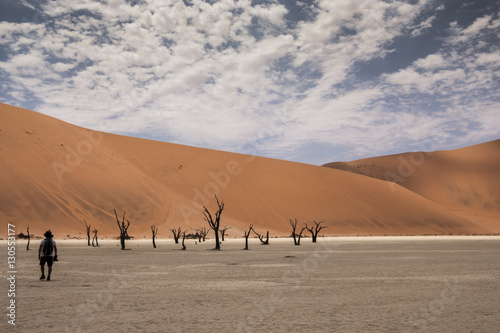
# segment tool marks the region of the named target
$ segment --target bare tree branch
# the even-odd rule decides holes
[[[30,239],[29,224],[27,227],[27,240],[28,238],[27,245],[27,251],[29,251]]]
[[[178,240],[180,236],[182,231],[181,227],[180,226],[177,230],[174,228],[170,229],[172,232],[174,236],[174,240],[176,244],[178,244]]]
[[[220,250],[219,233],[220,220],[222,212],[224,209],[224,202],[219,202],[219,200],[215,194],[216,203],[217,201],[218,208],[215,213],[215,219],[213,219],[212,215],[205,206],[203,206],[204,210],[203,212],[204,218],[208,223],[211,229],[214,230],[216,243],[215,250]]]
[[[98,243],[98,238],[97,236],[98,230],[96,229],[93,230],[94,235],[92,241],[92,245],[94,248],[94,239],[95,241],[95,246],[99,247],[97,246],[99,246]]]
[[[298,235],[296,232],[298,221],[298,220],[296,217],[293,222],[290,218],[289,223],[292,228],[292,234],[294,241],[294,245],[300,245],[300,241],[302,236],[303,231],[307,228],[305,227],[303,227]]]
[[[200,242],[206,240],[206,236],[207,236],[210,230],[205,227],[204,227],[200,229],[196,229],[198,236]]]
[[[312,225],[310,228],[305,223],[305,228],[311,233],[312,237],[312,242],[316,244],[317,236],[322,229],[327,228],[327,226],[321,226],[319,225],[325,221],[316,222],[314,219],[313,221],[315,224],[314,228]]]
[[[121,249],[124,250],[125,248],[125,239],[129,238],[128,231],[128,229],[130,225],[130,221],[128,220],[127,219],[127,224],[125,227],[125,216],[126,212],[124,211],[122,220],[120,225],[120,221],[117,215],[117,213],[115,209],[114,210],[114,211],[118,226],[120,230],[120,237]]]
[[[226,224],[225,227],[220,230],[221,236],[221,241],[224,241],[225,234],[228,229],[231,229],[231,227],[228,227]]]
[[[157,237],[158,229],[154,223],[151,227],[152,233],[152,239],[153,247],[156,248],[155,239],[156,235]]]
[[[86,230],[88,241],[88,246],[92,245],[90,243],[90,230],[91,226],[89,223],[87,226],[87,223],[85,219],[84,220],[86,228]]]
[[[245,239],[245,246],[244,250],[248,250],[248,238],[252,229],[253,229],[253,224],[250,224],[248,232],[246,230],[244,235]]]
[[[186,231],[184,231],[182,235],[183,235],[182,242],[182,250],[186,250],[185,241]]]
[[[251,225],[251,229],[257,236],[261,242],[261,245],[268,245],[269,243],[269,231],[267,231],[267,235],[265,240],[264,241],[264,236],[257,233],[253,227],[253,225]]]

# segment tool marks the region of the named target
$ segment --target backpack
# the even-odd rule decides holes
[[[44,245],[42,251],[44,255],[45,256],[49,256],[51,255],[53,251],[53,247],[52,240],[50,239],[45,239]]]

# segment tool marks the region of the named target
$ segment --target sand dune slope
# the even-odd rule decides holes
[[[327,167],[348,171],[380,179],[393,181],[418,194],[441,205],[446,208],[475,222],[491,232],[500,232],[500,139],[482,144],[450,151],[420,152],[408,153],[364,159],[351,162],[339,162],[326,164]]]
[[[14,223],[19,230],[29,225],[32,232],[39,234],[50,227],[58,237],[84,235],[84,219],[99,231],[99,235],[116,235],[118,230],[113,211],[115,207],[120,215],[125,211],[131,223],[129,234],[140,237],[149,236],[151,224],[157,224],[163,237],[170,236],[169,228],[180,226],[191,231],[207,225],[201,214],[203,203],[213,211],[215,207],[214,193],[226,203],[221,222],[232,227],[229,231],[230,236],[241,236],[251,222],[257,231],[271,230],[271,235],[290,235],[288,220],[297,217],[301,223],[323,219],[328,226],[325,234],[389,234],[464,233],[485,232],[484,228],[457,215],[421,196],[400,186],[389,186],[388,182],[334,169],[140,139],[90,131],[35,112],[0,104],[0,181],[2,185],[0,196],[0,218],[5,222]]]

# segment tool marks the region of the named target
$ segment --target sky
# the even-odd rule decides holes
[[[107,132],[219,150],[250,154],[318,165],[325,163],[412,151],[454,149],[500,138],[500,5],[498,1],[364,0],[269,1],[265,0],[100,0],[0,0],[0,102],[26,108],[84,127]]]

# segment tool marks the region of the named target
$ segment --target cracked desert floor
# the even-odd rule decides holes
[[[212,251],[213,239],[195,245],[193,240],[186,240],[187,250],[183,251],[171,240],[157,240],[157,249],[153,248],[150,240],[132,240],[125,243],[129,251],[121,251],[116,240],[102,240],[99,247],[88,247],[85,241],[57,241],[60,260],[55,263],[51,282],[41,281],[36,256],[39,240],[31,241],[31,251],[26,251],[26,241],[17,240],[16,321],[15,331],[20,332],[412,332],[493,332],[500,327],[499,299],[500,295],[500,237],[349,237],[319,238],[315,245],[310,238],[302,239],[301,246],[294,246],[292,239],[271,239],[269,246],[262,246],[257,239],[250,239],[250,251],[243,251],[244,239],[230,239],[223,242],[221,252]],[[4,316],[0,331],[12,330]],[[6,241],[1,241],[2,248],[6,249]],[[9,289],[4,279],[4,290]]]

